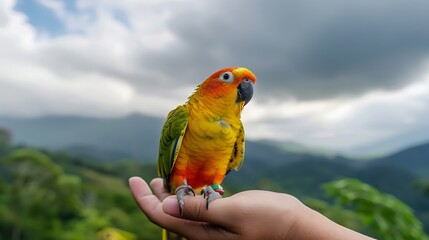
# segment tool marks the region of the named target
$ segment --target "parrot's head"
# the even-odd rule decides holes
[[[200,89],[203,95],[210,96],[214,98],[229,101],[233,101],[236,105],[240,105],[242,107],[248,103],[251,99],[253,95],[253,86],[256,81],[256,77],[251,71],[246,68],[238,67],[231,67],[222,69],[214,73],[210,76],[200,85]]]

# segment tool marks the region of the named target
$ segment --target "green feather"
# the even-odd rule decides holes
[[[178,155],[181,145],[188,123],[188,112],[186,108],[182,105],[171,111],[168,115],[166,121],[164,125],[161,133],[159,149],[158,166],[158,175],[164,178],[166,186],[170,190],[168,185],[169,181],[169,176],[172,170]]]

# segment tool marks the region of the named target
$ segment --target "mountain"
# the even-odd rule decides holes
[[[371,166],[393,166],[413,172],[423,177],[429,177],[429,143],[425,143],[420,145],[408,148],[382,158],[374,160],[368,164]]]
[[[19,144],[55,150],[65,150],[80,156],[112,161],[124,158],[131,158],[148,162],[157,160],[159,137],[164,119],[137,114],[125,117],[111,118],[99,118],[68,116],[49,116],[37,118],[0,118],[0,127],[7,128],[12,132],[14,144]],[[262,163],[266,166],[276,166],[305,159],[328,158],[314,153],[304,153],[306,150],[298,151],[290,149],[297,149],[297,145],[290,142],[281,144],[270,141],[254,141],[246,140],[246,162],[251,162],[256,165]],[[308,149],[301,145],[300,149]]]
[[[296,142],[284,140],[284,141],[265,139],[261,140],[257,140],[257,142],[259,142],[277,147],[287,152],[294,153],[303,153],[315,155],[332,156],[339,155],[336,152],[320,148],[315,147],[311,147]]]
[[[157,158],[159,137],[164,120],[160,118],[137,114],[124,117],[110,118],[99,118],[68,116],[50,116],[35,118],[12,118],[0,117],[0,128],[8,129],[12,135],[13,143],[26,145],[54,150],[65,150],[77,155],[105,161],[114,161],[129,158],[145,162],[155,162]],[[339,163],[352,165],[353,167],[367,165],[368,168],[382,166],[393,166],[404,169],[422,176],[429,176],[429,143],[409,148],[379,159],[367,161],[356,161],[330,153],[323,152],[317,149],[312,149],[292,142],[256,141],[246,140],[246,157],[241,174],[246,174],[253,176],[265,168],[280,166],[291,163],[305,161],[315,161]]]
[[[365,144],[355,147],[348,152],[350,154],[353,156],[361,156],[364,154],[368,155],[364,157],[374,158],[377,156],[379,157],[389,155],[396,152],[400,149],[405,149],[410,147],[419,145],[422,143],[428,142],[429,138],[429,131],[426,130],[429,129],[429,124],[425,124],[427,125],[400,134],[396,134],[393,136],[374,141],[369,142]]]
[[[11,131],[14,144],[20,144],[56,150],[63,149],[81,155],[103,159],[113,160],[118,157],[125,158],[131,158],[148,161],[154,161],[157,157],[159,138],[164,119],[135,114],[126,117],[116,118],[98,118],[67,116],[49,116],[37,118],[0,118],[0,126]]]

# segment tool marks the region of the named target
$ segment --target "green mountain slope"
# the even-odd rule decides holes
[[[369,165],[372,166],[381,166],[386,165],[393,166],[413,172],[423,177],[429,178],[429,143],[425,143],[420,145],[411,147],[395,153],[386,157],[372,161]]]

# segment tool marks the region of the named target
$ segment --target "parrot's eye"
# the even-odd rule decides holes
[[[232,73],[230,72],[225,72],[224,74],[223,72],[219,78],[224,82],[229,83],[234,81],[234,78]]]

